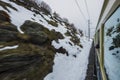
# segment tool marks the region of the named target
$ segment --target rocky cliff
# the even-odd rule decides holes
[[[44,6],[43,8],[43,4],[36,3],[36,0],[1,0],[0,3],[0,80],[43,80],[46,75],[51,72],[52,72],[53,61],[56,53],[60,53],[65,54],[68,56],[73,55],[71,56],[76,57],[75,53],[70,53],[67,48],[68,47],[70,46],[72,47],[76,46],[78,47],[74,49],[80,50],[83,47],[80,41],[80,35],[83,33],[79,33],[75,27],[60,17],[52,13],[48,5],[46,9]],[[66,47],[60,43],[62,43],[61,40],[63,40],[66,45],[67,47]],[[55,46],[55,44],[57,44],[60,46]],[[40,4],[42,5],[42,7],[41,8]],[[48,4],[43,3],[46,5]]]

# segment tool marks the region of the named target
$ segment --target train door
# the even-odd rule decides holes
[[[95,35],[95,44],[94,42],[95,46],[95,50],[96,54],[95,53],[96,58],[95,61],[96,61],[95,65],[96,67],[96,71],[98,72],[94,72],[97,74],[97,80],[102,80],[102,77],[100,67],[100,47],[99,49],[100,45],[100,30],[98,30]]]
[[[105,23],[104,26],[104,64],[106,72],[108,79],[109,80],[120,80],[120,8],[119,6],[116,10],[109,18]]]

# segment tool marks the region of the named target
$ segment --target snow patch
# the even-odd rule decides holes
[[[0,51],[11,49],[15,49],[19,46],[17,45],[13,46],[7,46],[3,48],[0,48]]]
[[[74,51],[76,47],[73,47],[71,51],[70,49],[71,53],[74,52],[72,53],[76,52],[77,57],[76,58],[72,56],[67,56],[66,54],[56,53],[55,57],[54,62],[55,63],[53,67],[53,72],[47,75],[44,79],[45,80],[84,80],[86,75],[87,68],[88,62],[89,52],[91,45],[91,40],[90,42],[86,41],[84,44],[83,42],[84,46],[84,47],[81,52],[75,51]],[[58,48],[59,46],[57,45],[54,47]],[[68,47],[70,46],[65,46]]]

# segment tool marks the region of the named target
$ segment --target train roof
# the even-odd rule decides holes
[[[96,31],[100,29],[99,28],[103,25],[105,25],[103,24],[107,21],[105,20],[109,20],[108,19],[112,14],[120,5],[120,0],[104,0],[103,6],[100,14],[98,22],[96,27]]]

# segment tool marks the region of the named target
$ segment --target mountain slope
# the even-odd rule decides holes
[[[91,46],[91,42],[85,41],[84,42],[84,48],[80,51],[76,52],[74,51],[77,51],[73,49],[71,50],[70,48],[70,51],[74,53],[74,52],[76,53],[75,55],[77,56],[72,57],[74,56],[67,56],[64,54],[57,53],[55,56],[54,62],[55,64],[53,67],[53,72],[49,74],[45,77],[45,80],[85,80],[87,67],[88,62],[89,52]]]
[[[54,69],[53,65],[54,63],[56,67],[56,61],[57,55],[62,55],[66,57],[62,59],[64,61],[65,58],[69,58],[70,57],[73,59],[79,59],[79,55],[82,51],[84,47],[84,37],[82,37],[82,31],[78,31],[73,24],[69,23],[66,19],[61,18],[60,16],[55,13],[53,14],[50,7],[45,3],[41,1],[35,0],[1,0],[0,3],[0,80],[43,80],[45,76],[49,75],[47,74],[53,71],[53,72],[54,74]],[[85,63],[87,62],[87,58],[88,54],[84,54],[86,55],[86,59]],[[61,65],[63,64],[58,64]],[[52,69],[53,66],[53,70]]]

